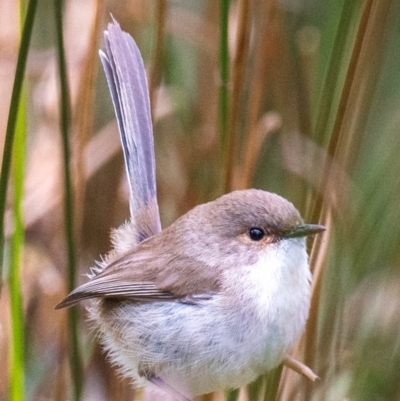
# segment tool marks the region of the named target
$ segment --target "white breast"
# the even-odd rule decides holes
[[[237,323],[241,322],[240,328],[248,333],[248,340],[245,352],[254,358],[254,363],[269,369],[277,365],[288,350],[297,340],[302,332],[308,315],[310,295],[310,283],[311,279],[304,239],[292,239],[279,242],[273,247],[266,249],[256,264],[241,268],[231,274],[225,281],[226,285],[237,300]]]

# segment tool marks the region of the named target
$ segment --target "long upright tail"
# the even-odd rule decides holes
[[[99,52],[111,94],[119,129],[130,190],[130,211],[132,221],[135,225],[138,243],[155,234],[161,230],[160,219],[157,200],[155,170],[154,144],[150,108],[147,80],[142,58],[139,49],[130,35],[122,31],[118,23],[113,19],[104,34],[105,42],[105,52]]]

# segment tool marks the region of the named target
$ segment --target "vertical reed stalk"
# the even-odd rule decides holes
[[[13,176],[13,217],[14,229],[11,240],[10,253],[9,282],[11,314],[11,336],[10,359],[10,401],[21,401],[24,399],[25,380],[24,368],[25,370],[24,353],[25,336],[24,331],[23,300],[21,289],[20,270],[21,253],[23,248],[24,236],[24,228],[22,210],[24,179],[25,156],[26,134],[26,90],[22,89],[19,106],[14,140],[12,172]]]
[[[28,6],[24,25],[21,40],[17,63],[14,83],[12,93],[6,131],[6,136],[4,145],[0,181],[0,292],[1,288],[2,271],[4,252],[4,220],[6,208],[6,200],[8,184],[10,173],[13,146],[15,133],[22,90],[23,80],[26,64],[36,11],[38,0],[31,0]]]
[[[8,398],[12,401],[22,401],[24,397],[25,382],[24,375],[24,324],[22,298],[19,267],[20,265],[21,251],[24,239],[24,231],[22,213],[26,132],[26,96],[23,87],[24,74],[36,10],[37,1],[30,1],[27,10],[23,28],[11,101],[4,148],[0,185],[0,279],[2,270],[4,243],[4,223],[5,205],[12,158],[13,158],[13,214],[14,230],[11,241],[10,254],[9,280],[11,319],[11,332],[9,358],[10,375],[9,379],[10,393]],[[22,21],[23,7],[21,7],[20,13]]]
[[[64,189],[65,193],[64,202],[65,224],[65,233],[67,242],[68,262],[68,290],[71,291],[75,286],[75,281],[76,263],[74,233],[73,206],[73,195],[70,164],[71,157],[70,152],[69,136],[71,121],[71,109],[64,46],[63,33],[63,0],[56,0],[54,6],[56,26],[58,61],[60,85],[60,128],[62,137],[64,170]],[[69,351],[71,375],[73,383],[73,400],[78,401],[81,397],[83,382],[83,373],[78,335],[78,308],[69,308],[68,313],[70,347]]]
[[[241,111],[243,108],[243,99],[242,95],[244,87],[245,74],[248,51],[250,30],[249,29],[249,1],[245,0],[240,0],[239,5],[238,26],[237,31],[235,56],[233,61],[232,72],[232,89],[230,99],[230,108],[228,125],[227,140],[226,177],[225,175],[225,192],[229,192],[233,190],[234,185],[233,180],[234,176],[235,160],[237,163],[238,151],[238,140],[239,134],[238,130],[242,116]]]
[[[219,94],[219,124],[220,130],[219,134],[220,138],[220,150],[221,170],[224,171],[227,154],[227,135],[229,112],[229,59],[228,36],[228,29],[230,0],[220,0],[220,33],[219,37],[220,41],[219,54],[219,69],[220,83]]]

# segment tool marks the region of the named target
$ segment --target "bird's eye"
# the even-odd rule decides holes
[[[255,241],[259,241],[264,237],[265,233],[261,228],[255,227],[251,227],[249,231],[249,236],[251,240]]]

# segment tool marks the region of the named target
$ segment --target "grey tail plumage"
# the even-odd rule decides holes
[[[132,220],[136,226],[138,242],[155,234],[161,230],[160,220],[157,201],[155,169],[154,145],[147,80],[142,58],[139,49],[130,35],[122,31],[118,23],[114,20],[108,26],[108,30],[104,32],[105,46],[105,52],[99,52],[111,94],[119,129],[130,190],[130,210]]]

